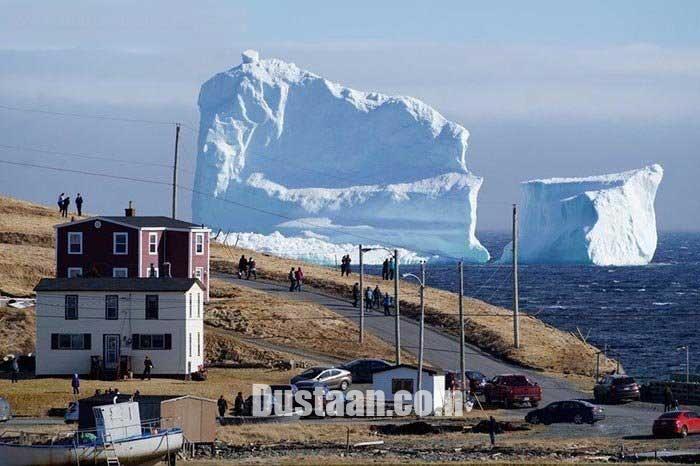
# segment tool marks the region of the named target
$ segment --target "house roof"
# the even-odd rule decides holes
[[[155,291],[172,292],[183,292],[189,290],[193,285],[197,284],[201,289],[206,289],[198,279],[192,278],[100,278],[79,277],[75,278],[42,278],[33,291],[122,291],[145,292]]]
[[[399,364],[401,365],[396,365],[388,367],[374,371],[374,373],[386,372],[402,368],[412,369],[417,371],[418,367],[414,365],[406,364]],[[443,373],[434,369],[424,366],[422,370],[427,373],[431,375],[438,375]]]
[[[56,225],[55,228],[59,228],[97,220],[101,220],[115,223],[135,228],[159,228],[182,229],[199,229],[206,228],[205,226],[163,216],[98,216]]]

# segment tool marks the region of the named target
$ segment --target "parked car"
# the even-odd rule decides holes
[[[553,402],[542,408],[531,411],[525,416],[525,421],[532,424],[537,424],[542,423],[548,425],[554,423],[569,423],[580,424],[587,423],[593,425],[594,423],[605,419],[603,409],[588,402],[581,400],[571,400],[565,401]]]
[[[0,422],[4,422],[9,421],[12,417],[11,412],[11,408],[8,402],[4,398],[0,397]]]
[[[487,384],[487,380],[486,376],[482,373],[477,371],[473,371],[467,370],[465,373],[469,386],[471,393],[478,395],[483,394],[484,389]]]
[[[353,383],[372,383],[372,375],[379,370],[392,366],[392,364],[380,359],[356,359],[340,366],[340,369],[348,370],[351,374]]]
[[[323,366],[310,368],[291,379],[290,383],[296,385],[299,390],[307,389],[316,383],[320,382],[332,389],[339,389],[345,391],[349,387],[352,382],[352,376],[350,372],[346,370],[338,368]]]
[[[700,414],[692,411],[673,411],[662,414],[659,418],[654,421],[652,430],[655,437],[679,436],[684,438],[690,434],[700,433]]]
[[[530,404],[533,407],[537,407],[542,397],[542,391],[540,386],[536,383],[531,382],[526,376],[513,374],[495,376],[484,388],[484,396],[487,404],[502,404],[507,410],[514,405]]]
[[[596,402],[601,403],[617,403],[625,401],[640,401],[640,387],[632,377],[616,374],[618,375],[606,375],[594,386],[594,397]]]
[[[79,406],[78,402],[69,402],[67,409],[64,415],[64,422],[67,424],[71,424],[79,422]]]

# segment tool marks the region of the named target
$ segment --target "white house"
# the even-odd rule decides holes
[[[192,278],[45,278],[35,287],[36,297],[36,372],[38,376],[94,373],[95,368],[101,369],[105,378],[119,377],[132,370],[136,375],[143,371],[146,355],[153,363],[152,375],[185,376],[197,371],[204,361],[204,336],[203,327],[205,288],[199,280]]]
[[[382,369],[373,373],[373,390],[383,392],[385,400],[388,402],[394,399],[394,395],[399,391],[407,391],[412,394],[414,398],[417,390],[418,380],[417,382],[418,370],[416,366],[406,364],[402,364]],[[445,388],[445,376],[432,369],[423,367],[422,386],[423,390],[430,392],[432,398],[428,404],[427,401],[421,410],[433,415],[441,412],[445,404],[446,393]]]

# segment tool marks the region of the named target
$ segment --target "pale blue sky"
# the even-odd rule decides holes
[[[142,1],[0,1],[0,105],[198,123],[196,99],[200,84],[215,73],[239,63],[240,50],[258,48],[263,57],[278,57],[355,88],[417,96],[471,131],[470,168],[485,179],[479,211],[479,229],[506,229],[509,215],[501,205],[517,199],[518,181],[539,177],[588,175],[634,168],[657,161],[667,170],[656,205],[661,230],[700,229],[698,194],[700,130],[700,1],[593,1],[583,2],[541,1],[442,2],[372,1],[339,2],[317,1],[184,2]],[[1,144],[116,156],[129,159],[170,162],[172,145],[170,128],[55,117],[0,110]],[[117,211],[129,197],[137,201],[142,213],[167,213],[167,189],[4,167],[0,167],[0,192],[50,203],[57,191],[84,191],[94,211]],[[167,179],[158,169],[92,162],[12,150],[0,150],[0,158]],[[183,164],[188,171],[194,167],[194,135],[183,132]],[[187,217],[187,196],[183,195],[183,214]]]

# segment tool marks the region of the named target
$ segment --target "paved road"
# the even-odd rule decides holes
[[[589,399],[590,395],[579,390],[568,381],[544,375],[540,372],[521,368],[498,359],[468,344],[466,350],[466,368],[483,372],[488,377],[506,373],[523,373],[543,387],[543,404],[554,401],[572,399]],[[643,403],[631,403],[626,405],[605,407],[607,420],[591,428],[587,434],[597,433],[610,436],[639,435],[649,433],[653,421],[659,414],[659,406]],[[359,310],[349,302],[308,288],[303,293],[290,293],[287,286],[272,282],[239,280],[230,275],[217,274],[216,277],[233,283],[280,296],[284,298],[311,302],[322,305],[335,312],[359,324]],[[436,367],[459,372],[459,340],[427,326],[424,333],[424,358]],[[365,315],[365,329],[391,344],[395,344],[395,318],[391,316],[384,316],[382,312],[370,312]],[[410,319],[401,318],[401,347],[417,355],[418,323]],[[522,418],[526,411],[522,410],[509,410],[508,414]],[[585,432],[585,428],[577,426],[578,432]]]

